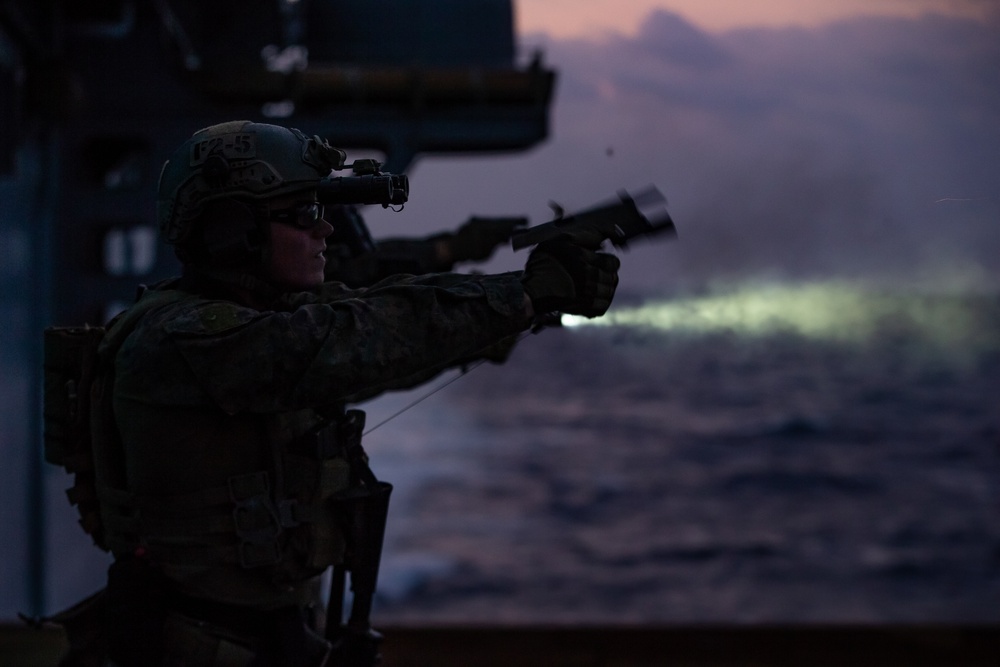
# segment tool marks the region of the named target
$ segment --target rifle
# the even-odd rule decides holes
[[[510,240],[514,251],[564,236],[572,239],[575,234],[587,235],[596,231],[616,247],[625,247],[629,241],[638,237],[664,235],[675,238],[676,228],[666,208],[666,199],[654,186],[650,186],[633,196],[623,190],[618,193],[619,201],[593,207],[567,217],[563,217],[561,208],[554,206],[557,216],[555,220],[515,233]]]
[[[330,595],[327,610],[325,637],[334,646],[328,662],[329,667],[372,667],[380,662],[379,648],[383,636],[371,627],[370,618],[377,581],[392,485],[378,480],[368,466],[368,460],[360,442],[366,414],[360,410],[348,410],[338,425],[338,436],[351,469],[352,487],[334,499],[342,507],[347,549],[344,563],[333,568]],[[345,624],[342,614],[345,596],[346,575],[349,571],[353,596],[350,616]]]

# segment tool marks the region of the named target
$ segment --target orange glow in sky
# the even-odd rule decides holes
[[[835,20],[864,15],[884,15],[913,17],[929,11],[966,16],[983,16],[991,3],[974,0],[514,0],[518,33],[545,32],[556,37],[593,36],[608,32],[633,33],[645,17],[654,9],[663,9],[677,13],[700,28],[711,31],[722,31],[734,28],[756,26],[813,26]]]

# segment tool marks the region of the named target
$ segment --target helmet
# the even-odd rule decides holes
[[[232,121],[211,126],[195,132],[162,166],[158,188],[157,213],[161,233],[168,244],[181,245],[191,238],[193,229],[206,204],[219,199],[233,199],[251,202],[316,188],[318,181],[335,169],[342,169],[347,155],[317,136],[309,138],[296,129],[248,121]]]

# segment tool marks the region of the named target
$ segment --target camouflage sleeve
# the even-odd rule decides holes
[[[119,353],[119,390],[138,389],[145,399],[168,404],[213,403],[228,413],[280,411],[367,399],[388,389],[405,387],[473,357],[476,353],[529,327],[530,320],[523,310],[524,293],[517,273],[486,276],[450,274],[398,277],[355,291],[333,282],[314,293],[293,295],[277,310],[262,312],[225,301],[200,301],[177,304],[149,314]]]

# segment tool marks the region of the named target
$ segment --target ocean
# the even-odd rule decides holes
[[[383,623],[973,623],[1000,622],[1000,298],[991,294],[911,293],[829,283],[788,287],[774,286],[615,306],[604,320],[580,322],[525,337],[503,365],[485,364],[412,393],[380,399],[367,407],[372,426],[445,383],[451,383],[368,434],[367,447],[378,475],[395,483],[376,617]]]

